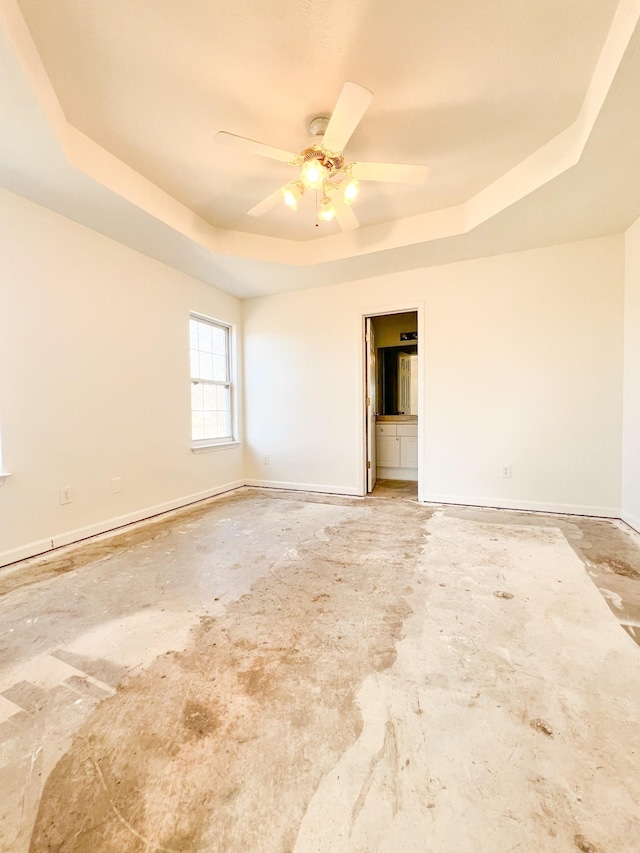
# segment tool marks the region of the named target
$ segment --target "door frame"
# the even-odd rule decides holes
[[[375,335],[372,317],[365,317],[365,324],[365,431],[366,453],[366,494],[371,493],[377,480],[377,437],[375,427],[375,416],[372,412],[373,404],[377,402],[378,383],[377,370],[377,352],[375,344]]]
[[[426,354],[425,327],[425,301],[418,300],[411,302],[396,303],[373,306],[365,310],[358,311],[357,322],[359,361],[357,400],[359,413],[358,424],[359,429],[358,468],[361,473],[360,482],[360,495],[364,497],[367,493],[367,414],[366,361],[368,354],[366,336],[366,320],[377,316],[413,312],[417,312],[418,328],[418,502],[424,502],[425,484],[425,454],[424,449],[425,423],[425,358]]]

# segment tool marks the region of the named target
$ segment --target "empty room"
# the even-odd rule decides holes
[[[640,184],[640,0],[491,0],[487,2],[350,0],[136,1],[0,0],[0,853],[636,853],[640,847]]]

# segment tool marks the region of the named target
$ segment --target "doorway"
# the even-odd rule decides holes
[[[403,496],[416,499],[418,495],[419,469],[419,451],[420,371],[418,354],[419,340],[419,310],[404,310],[365,316],[365,397],[366,493],[388,497]]]

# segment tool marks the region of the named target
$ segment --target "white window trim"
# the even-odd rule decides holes
[[[236,447],[241,445],[242,441],[234,439],[232,440],[220,440],[215,443],[209,440],[202,440],[202,443],[193,442],[191,448],[192,453],[197,454],[226,449],[232,447]]]
[[[236,350],[236,330],[234,324],[194,311],[189,311],[189,319],[194,319],[226,327],[228,331],[228,350],[229,382],[205,380],[213,384],[228,385],[230,389],[231,411],[231,426],[232,436],[218,439],[191,439],[191,453],[198,454],[241,446],[242,442],[238,430],[237,393],[237,374],[235,354]],[[190,384],[194,381],[189,370]]]

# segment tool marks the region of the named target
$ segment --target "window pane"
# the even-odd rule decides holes
[[[204,417],[202,412],[192,412],[192,440],[199,440],[204,438]]]
[[[222,437],[218,434],[217,427],[217,415],[212,412],[204,412],[204,438],[211,439]]]
[[[198,341],[198,348],[203,351],[208,352],[213,352],[213,328],[207,323],[199,322]]]
[[[224,412],[219,412],[217,415],[217,421],[218,437],[230,437],[231,434],[228,413]]]
[[[217,386],[217,404],[216,408],[220,411],[228,411],[230,408],[230,389],[225,386]]]
[[[199,352],[195,349],[190,349],[190,363],[191,377],[199,378]]]
[[[202,384],[203,394],[203,408],[207,410],[215,410],[217,406],[217,393],[216,395],[217,386],[208,384]]]
[[[214,357],[210,354],[201,352],[199,361],[200,371],[200,378],[205,379],[214,379],[214,365],[213,361]]]
[[[219,355],[226,356],[227,352],[227,336],[228,332],[226,328],[217,327],[212,329],[213,335],[213,353]]]
[[[191,401],[192,411],[200,411],[204,408],[203,403],[203,394],[204,386],[199,383],[192,383],[191,390]]]
[[[194,319],[190,319],[190,346],[192,349],[196,349],[198,345],[198,321]]]
[[[214,355],[213,358],[213,378],[218,381],[227,381],[228,378],[227,373],[227,362],[224,356]]]

